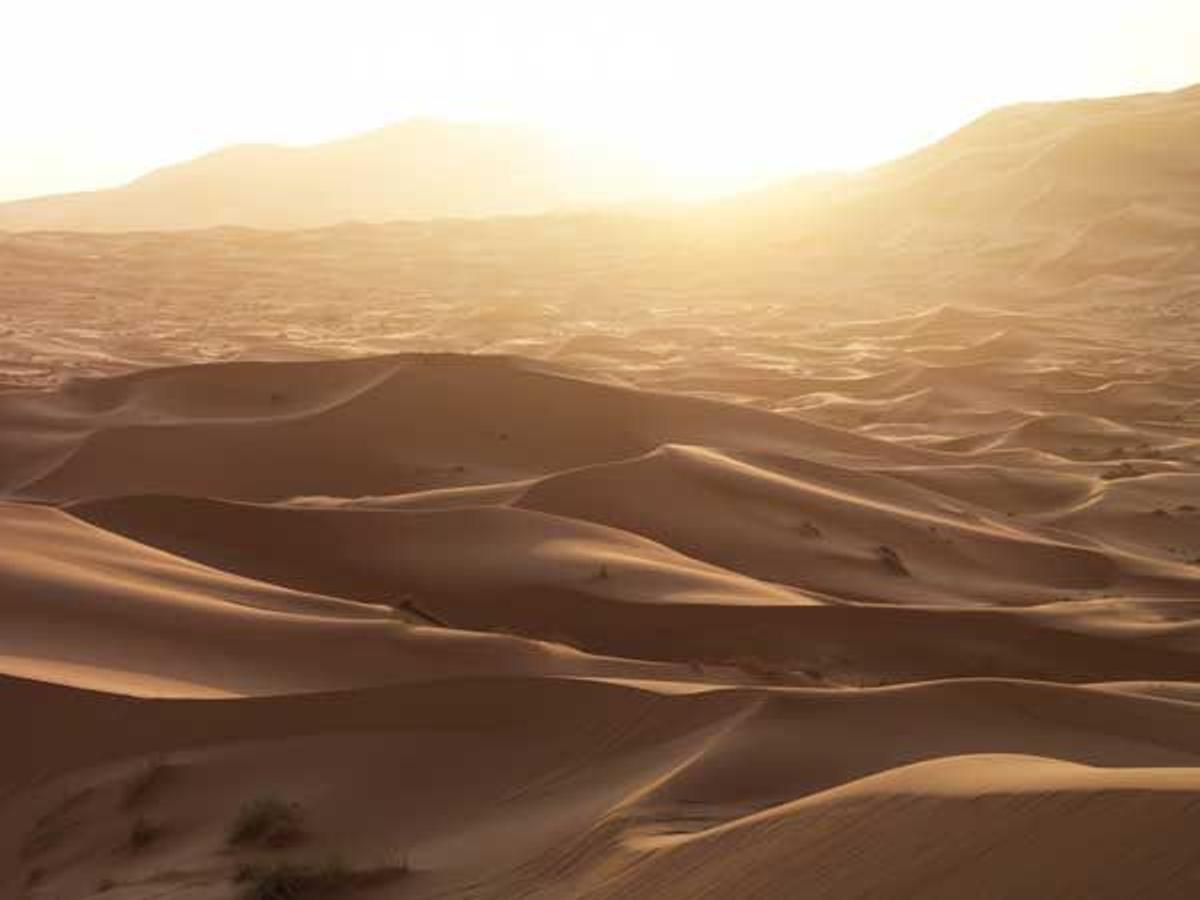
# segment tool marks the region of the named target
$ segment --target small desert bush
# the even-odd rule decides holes
[[[1140,477],[1144,473],[1126,460],[1113,468],[1102,472],[1100,476],[1103,480],[1110,481],[1128,478]]]
[[[273,797],[264,797],[249,804],[240,811],[230,830],[227,841],[231,847],[256,847],[276,849],[292,845],[304,838],[304,830],[299,808],[296,804],[290,804]]]
[[[410,871],[406,854],[399,863],[362,870],[352,869],[337,859],[317,865],[290,862],[267,864],[252,863],[242,866],[234,876],[235,883],[244,885],[238,900],[326,900],[356,889],[369,889],[392,883],[409,875]]]
[[[911,577],[911,573],[898,552],[892,547],[885,545],[880,545],[876,550],[877,556],[887,570],[896,575],[900,576]]]
[[[747,656],[743,656],[729,660],[728,664],[754,679],[761,682],[772,683],[779,683],[788,682],[790,674],[787,669],[759,658]]]
[[[334,861],[319,866],[291,863],[282,863],[267,865],[248,865],[238,871],[234,881],[244,886],[240,896],[244,900],[321,900],[338,895],[357,885],[359,879],[354,872],[341,863]]]

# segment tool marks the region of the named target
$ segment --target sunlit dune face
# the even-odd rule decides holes
[[[502,4],[470,0],[421,5],[357,1],[304,3],[182,0],[171,5],[118,0],[104,4],[49,0],[10,11],[0,75],[11,86],[0,131],[0,198],[113,184],[232,142],[321,142],[418,115],[531,124],[649,161],[663,171],[671,188],[693,193],[719,192],[806,171],[853,168],[880,161],[935,139],[992,106],[1016,100],[1119,93],[1171,87],[1200,79],[1200,7],[1189,0],[1107,0],[1085,3],[951,4],[939,1],[790,3],[749,0],[739,3],[523,0]]]

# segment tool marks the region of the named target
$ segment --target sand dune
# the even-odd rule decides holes
[[[760,385],[789,373],[801,377],[866,374],[875,359],[869,340],[845,355],[827,342],[836,335],[871,337],[871,330],[829,330],[839,320],[870,319],[927,364],[1004,356],[1031,360],[1063,346],[1058,327],[1072,334],[1096,314],[1122,324],[1091,345],[1093,360],[1113,341],[1119,359],[1148,323],[1172,323],[1155,336],[1185,366],[1200,286],[1194,243],[1200,209],[1193,160],[1198,96],[1194,89],[1164,94],[1017,107],[994,112],[928,149],[866,172],[781,187],[707,208],[659,215],[619,212],[327,227],[277,232],[230,227],[175,233],[78,234],[52,230],[0,233],[0,300],[8,314],[0,331],[0,384],[45,385],[71,374],[108,374],[146,367],[220,359],[310,359],[418,351],[485,351],[551,357],[664,387],[704,381],[707,390],[760,398],[721,376],[738,370],[737,384]],[[902,319],[928,307],[956,310],[919,316],[906,324]],[[1057,359],[1037,367],[1053,384]],[[837,366],[815,366],[816,355],[837,357]],[[1141,374],[1136,364],[1114,374],[1123,379]],[[985,315],[963,307],[1000,308]]]
[[[310,385],[311,363],[276,367],[274,375],[259,381],[256,366],[194,367],[67,387],[55,397],[15,393],[0,397],[0,416],[9,431],[26,431],[15,467],[0,474],[8,491],[35,498],[62,500],[135,493],[181,493],[243,499],[278,499],[305,493],[353,495],[391,493],[513,479],[644,453],[671,439],[765,450],[802,446],[818,458],[846,460],[881,458],[897,462],[935,458],[928,454],[815,424],[678,395],[652,394],[563,374],[540,365],[502,358],[449,355],[327,363],[315,369],[332,377]],[[344,436],[369,432],[371,439],[348,444]],[[191,416],[192,396],[202,397],[199,415]],[[244,463],[236,469],[225,464],[232,454]]]
[[[594,896],[720,897],[732,892],[747,898],[781,897],[777,884],[803,885],[811,897],[902,896],[908,891],[929,897],[1126,897],[1132,895],[1181,896],[1194,888],[1196,877],[1192,856],[1177,846],[1165,850],[1142,843],[1130,847],[1127,830],[1116,821],[1127,816],[1162,834],[1184,828],[1194,809],[1198,770],[1094,769],[1026,756],[981,756],[950,758],[906,768],[687,838],[651,838],[637,844],[654,855],[615,878],[607,877]],[[981,886],[979,872],[964,866],[948,873],[934,846],[941,841],[955,841],[965,856],[986,856],[996,872]],[[832,842],[873,860],[857,869],[822,866],[823,848]],[[731,860],[725,867],[704,864],[714,858]]]
[[[1154,565],[1047,538],[995,519],[995,509],[966,510],[941,496],[912,489],[904,480],[905,473],[865,477],[861,472],[790,459],[759,467],[709,450],[672,449],[635,462],[563,475],[538,483],[520,502],[530,507],[604,522],[658,538],[691,554],[761,577],[848,599],[881,602],[1017,602],[1044,599],[1048,590],[1139,589],[1143,572],[1160,589],[1178,577],[1182,593],[1194,591],[1195,572]]]
[[[1200,795],[1200,383],[1194,139],[1200,93],[1014,107],[988,115],[935,146],[867,173],[818,179],[685,214],[581,214],[269,231],[97,234],[42,232],[0,236],[0,709],[11,736],[0,745],[0,896],[33,900],[270,897],[271,866],[291,866],[293,898],[869,898],[1195,898],[1200,878],[1191,825]]]
[[[616,203],[654,195],[651,168],[633,158],[601,153],[530,128],[414,119],[351,137],[310,146],[236,145],[156,170],[127,184],[110,189],[0,203],[0,228],[10,230],[153,231],[231,226],[270,228],[308,228],[341,223],[538,213],[565,207]]]
[[[283,588],[220,571],[134,543],[46,508],[7,504],[0,507],[6,541],[2,549],[0,672],[62,683],[149,696],[193,696],[291,693],[479,673],[499,676],[538,673],[688,680],[695,676],[684,667],[592,658],[562,647],[537,644],[511,637],[459,632],[434,626],[420,605],[408,605],[404,594],[388,595],[398,605],[366,604]]]
[[[39,866],[38,889],[82,893],[107,874],[130,897],[161,889],[200,897],[254,852],[223,849],[223,830],[237,814],[245,781],[299,804],[309,843],[351,854],[382,874],[405,862],[392,889],[427,896],[472,892],[482,897],[554,896],[564,883],[589,896],[789,896],[802,883],[817,896],[891,895],[928,884],[937,896],[959,896],[979,879],[969,866],[945,873],[947,844],[1003,860],[987,889],[992,896],[1019,896],[1049,884],[1058,896],[1121,896],[1130,889],[1184,897],[1196,878],[1194,855],[1157,842],[1128,841],[1127,820],[1164,834],[1183,827],[1194,808],[1199,750],[1193,705],[1083,688],[1054,688],[1019,682],[965,682],[853,693],[724,691],[679,694],[597,683],[544,680],[462,680],[337,694],[222,701],[142,701],[16,681],[0,684],[7,698],[37,699],[29,737],[58,750],[36,758],[6,747],[5,771],[20,779],[39,771],[38,786],[15,794],[0,844],[21,859],[13,881]],[[110,810],[128,804],[124,819],[140,815],[162,829],[161,838],[136,853],[123,848],[129,824]],[[884,865],[832,865],[830,847],[879,859]],[[492,766],[478,767],[472,748],[486,742]],[[869,739],[878,733],[906,733],[909,740],[890,744]],[[100,721],[122,723],[82,743]],[[160,772],[152,788],[137,789],[148,770]],[[144,768],[154,754],[162,754],[158,770]]]
[[[0,822],[5,889],[37,896],[147,896],[224,897],[246,861],[343,859],[363,895],[513,897],[601,897],[812,896],[960,896],[980,879],[973,860],[988,857],[987,895],[1190,896],[1199,874],[1186,846],[1149,847],[1130,831],[1184,832],[1200,783],[1200,615],[1193,424],[1161,413],[1195,372],[1169,355],[1122,380],[1093,354],[1104,333],[1094,322],[1039,337],[1017,357],[1003,344],[954,369],[944,399],[888,405],[937,367],[928,348],[978,347],[992,314],[941,309],[927,315],[830,328],[832,343],[859,332],[852,348],[820,356],[824,369],[763,380],[777,398],[836,395],[879,410],[873,424],[820,423],[766,395],[741,401],[662,391],[643,363],[612,378],[556,362],[451,354],[169,368],[0,395],[5,445],[0,473],[14,500],[2,506],[0,698],[27,713],[23,739],[0,753],[10,812]],[[262,795],[298,805],[301,832],[285,850],[227,847],[238,813]],[[925,440],[892,439],[878,431],[890,419],[920,424]],[[873,366],[844,362],[869,346]]]

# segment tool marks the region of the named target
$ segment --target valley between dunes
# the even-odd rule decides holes
[[[9,896],[235,897],[237,872],[253,860],[345,861],[357,895],[388,897],[1187,897],[1200,886],[1200,868],[1187,835],[1200,803],[1200,367],[1161,348],[1106,369],[1112,324],[943,307],[894,319],[826,326],[809,348],[827,374],[778,369],[768,382],[711,368],[706,377],[737,385],[742,399],[639,387],[631,375],[513,356],[412,354],[304,362],[225,363],[157,369],[2,394],[1,697],[22,721],[0,753],[0,852]],[[263,796],[296,805],[304,833],[284,849],[230,846],[228,835],[241,810]]]
[[[1194,197],[1168,183],[1179,167],[1120,182],[1078,168],[1077,141],[1094,142],[1087,159],[1128,172],[1127,158],[1195,120],[1197,92],[997,114],[921,156],[865,177],[839,207],[795,214],[792,235],[834,234],[828,256],[779,244],[777,201],[730,246],[704,223],[651,225],[589,217],[344,227],[312,232],[36,233],[0,237],[0,711],[0,897],[25,900],[357,897],[564,900],[1187,898],[1200,897],[1200,337]],[[971,202],[938,212],[937,171],[977,166],[992,174]],[[926,211],[885,234],[857,218],[863,209]],[[248,893],[272,866],[289,866],[300,893]],[[425,240],[479,267],[429,260]],[[1110,129],[1122,114],[1162,129]],[[796,303],[748,300],[765,285]]]

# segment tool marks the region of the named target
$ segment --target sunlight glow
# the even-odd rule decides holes
[[[344,136],[417,115],[533,124],[641,156],[682,177],[699,193],[731,190],[804,171],[862,166],[905,152],[942,135],[987,109],[1006,102],[1170,88],[1200,80],[1200,4],[1192,0],[1010,0],[1004,3],[954,3],[944,0],[809,2],[663,2],[531,0],[441,0],[431,3],[354,0],[41,0],[6,9],[0,72],[6,90],[0,129],[0,199],[109,185],[232,142],[308,143]]]

